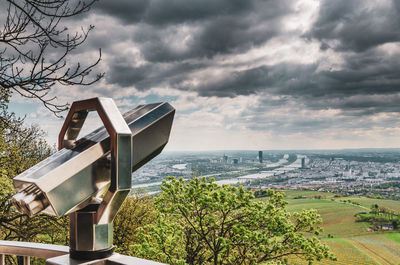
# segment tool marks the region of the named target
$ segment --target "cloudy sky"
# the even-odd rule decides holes
[[[100,0],[88,13],[72,22],[73,27],[92,24],[96,28],[90,35],[85,46],[75,52],[73,59],[85,63],[96,59],[98,48],[102,49],[102,61],[97,71],[107,73],[102,81],[90,87],[54,88],[60,103],[98,96],[113,97],[123,112],[139,104],[168,100],[177,110],[168,150],[291,149],[317,149],[375,147],[400,147],[400,0],[338,0],[168,0]],[[27,122],[40,125],[48,134],[49,143],[54,143],[63,121],[56,118],[38,103],[13,97],[10,108],[20,115],[27,115]],[[96,126],[95,116],[88,126]]]

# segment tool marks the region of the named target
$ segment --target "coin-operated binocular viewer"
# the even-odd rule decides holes
[[[113,233],[112,222],[123,202],[131,190],[131,176],[133,172],[160,153],[168,141],[175,111],[169,103],[158,103],[139,106],[121,115],[112,99],[108,98],[94,98],[73,103],[59,135],[58,143],[59,151],[21,174],[13,179],[14,185],[18,193],[12,197],[13,202],[19,211],[31,216],[43,212],[57,216],[69,215],[70,221],[70,257],[74,259],[92,259],[106,258],[113,253]],[[76,140],[89,111],[97,111],[104,125],[81,139]]]

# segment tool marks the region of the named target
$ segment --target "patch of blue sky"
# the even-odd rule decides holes
[[[127,97],[120,98],[120,100],[126,100],[136,105],[141,104],[146,104],[160,102],[170,102],[174,101],[179,97],[177,96],[162,96],[155,94],[150,94],[143,97],[139,97],[134,95]],[[136,106],[126,106],[132,108]]]
[[[199,106],[199,107],[188,109],[182,110],[176,109],[176,112],[180,114],[190,114],[194,112],[198,111],[202,109],[203,108]]]
[[[177,98],[178,100],[178,96],[162,96],[154,94],[150,94],[141,99],[144,100],[145,100],[146,103],[159,102],[165,102],[163,101],[171,102],[176,100]]]
[[[42,108],[42,105],[40,103],[32,102],[16,102],[11,101],[8,105],[8,108],[9,112],[13,112],[15,113],[17,117],[24,117],[26,116],[28,120],[29,118],[29,114],[34,113],[36,113],[41,106]],[[43,111],[47,111],[44,107],[43,107]]]

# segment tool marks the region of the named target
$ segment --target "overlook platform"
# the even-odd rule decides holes
[[[23,265],[30,265],[30,258],[33,257],[42,258],[46,259],[46,264],[51,265],[115,265],[117,264],[122,265],[126,264],[133,265],[161,265],[161,263],[123,255],[116,253],[109,257],[104,259],[92,260],[77,260],[69,258],[69,247],[57,245],[14,241],[0,241],[0,265],[5,265],[6,255],[10,255],[23,256]]]

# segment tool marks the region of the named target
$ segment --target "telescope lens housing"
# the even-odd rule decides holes
[[[32,184],[20,192],[16,194],[12,197],[12,202],[17,209],[18,210],[26,214],[31,217],[37,213],[45,209],[50,205],[47,199],[44,195],[42,191],[34,185]]]

